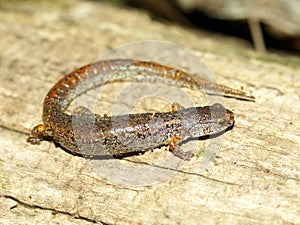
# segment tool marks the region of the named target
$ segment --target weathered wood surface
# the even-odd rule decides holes
[[[0,224],[90,224],[94,223],[123,224],[300,224],[300,73],[300,59],[270,55],[257,55],[244,44],[224,37],[218,37],[199,32],[195,33],[178,27],[151,21],[148,16],[140,12],[118,8],[94,2],[78,1],[42,1],[15,2],[2,1],[0,5],[0,50],[1,75],[0,92],[0,144]],[[196,157],[167,179],[152,185],[140,186],[117,184],[93,169],[93,165],[83,158],[71,155],[45,141],[40,146],[33,146],[25,142],[30,128],[41,121],[41,111],[44,96],[51,86],[68,71],[92,61],[99,55],[119,45],[134,41],[147,39],[168,40],[185,46],[201,57],[215,74],[219,82],[238,88],[242,86],[256,95],[256,102],[246,102],[233,99],[225,99],[226,107],[234,110],[236,118],[235,127],[223,135],[222,146],[213,166],[201,175],[194,174],[202,160]],[[161,149],[134,158],[139,162],[154,159],[153,163],[170,153]],[[104,95],[104,106],[110,99],[110,95]],[[111,90],[117,91],[119,84],[112,84]],[[204,147],[210,140],[206,141],[197,144]],[[199,93],[190,92],[191,96],[196,97]],[[133,165],[138,168],[144,165]]]

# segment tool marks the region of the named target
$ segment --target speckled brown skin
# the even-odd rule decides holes
[[[209,135],[224,131],[234,123],[234,114],[219,104],[203,107],[197,107],[177,110],[175,106],[172,112],[133,114],[110,117],[93,114],[88,108],[80,107],[75,109],[73,115],[67,115],[66,110],[69,105],[76,97],[87,90],[105,83],[117,80],[143,80],[154,82],[163,82],[168,84],[197,89],[201,89],[209,93],[235,97],[248,100],[254,100],[254,97],[244,92],[211,82],[189,74],[180,70],[153,62],[145,62],[126,59],[119,59],[96,62],[82,67],[68,74],[52,87],[44,100],[43,115],[43,123],[34,127],[27,141],[33,144],[40,144],[41,140],[50,139],[72,152],[85,155],[117,155],[132,152],[138,152],[168,144],[175,155],[186,160],[191,157],[193,153],[186,153],[180,150],[179,143],[188,138]]]

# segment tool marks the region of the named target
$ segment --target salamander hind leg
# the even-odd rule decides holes
[[[180,146],[179,145],[179,144],[181,140],[180,136],[176,136],[174,137],[169,141],[168,146],[169,146],[171,151],[172,151],[174,155],[181,159],[186,160],[190,160],[193,155],[194,155],[192,151],[185,152],[181,150]]]
[[[40,144],[42,140],[43,141],[45,137],[51,137],[52,135],[52,131],[46,126],[42,124],[39,124],[32,129],[30,134],[28,138],[27,137],[27,142],[28,142],[32,144]]]

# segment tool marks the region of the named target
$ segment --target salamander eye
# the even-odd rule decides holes
[[[225,118],[221,118],[217,120],[217,124],[219,124],[221,126],[226,124],[226,119]]]

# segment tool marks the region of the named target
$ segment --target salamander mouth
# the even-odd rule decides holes
[[[234,113],[231,111],[227,109],[226,108],[226,113],[225,117],[227,122],[227,124],[233,125],[234,123]]]

